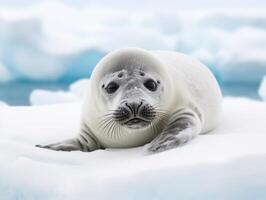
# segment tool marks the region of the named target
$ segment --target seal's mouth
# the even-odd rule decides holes
[[[149,104],[142,99],[140,101],[132,102],[125,101],[122,103],[120,105],[112,114],[112,118],[118,123],[123,126],[132,129],[136,129],[145,128],[150,125],[152,124],[153,118],[154,120],[156,116],[156,112],[154,108],[154,107]]]
[[[135,124],[139,123],[144,122],[148,123],[149,122],[145,120],[140,118],[134,117],[136,118],[133,118],[125,122],[125,124]]]
[[[130,119],[125,122],[124,125],[125,125],[129,128],[135,129],[142,128],[143,128],[150,124],[150,121],[145,120],[137,117]]]

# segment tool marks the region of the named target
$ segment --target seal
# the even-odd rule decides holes
[[[135,147],[144,145],[147,152],[152,153],[159,152],[179,146],[186,143],[199,134],[203,134],[209,132],[218,125],[220,120],[222,96],[219,86],[215,78],[208,68],[195,59],[181,53],[166,51],[150,51],[138,48],[125,48],[107,54],[96,66],[92,73],[86,97],[83,105],[80,130],[77,137],[57,143],[48,145],[35,145],[37,146],[54,150],[71,151],[76,150],[85,151],[92,151],[97,149],[110,148],[124,148]]]

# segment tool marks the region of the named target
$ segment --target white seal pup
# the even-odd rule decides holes
[[[181,53],[164,51],[149,51],[137,48],[127,48],[115,51],[108,54],[99,62],[92,73],[89,86],[83,108],[82,118],[80,131],[77,137],[57,143],[48,145],[36,145],[39,147],[55,150],[72,151],[72,150],[91,151],[102,148],[126,148],[140,146],[146,144],[146,150],[151,153],[159,152],[179,146],[187,142],[199,134],[205,133],[215,128],[218,124],[220,119],[222,96],[218,83],[209,69],[198,61]]]

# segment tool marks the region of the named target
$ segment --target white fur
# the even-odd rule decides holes
[[[84,103],[81,128],[86,129],[85,125],[91,129],[93,135],[103,147],[113,147],[117,148],[124,147],[131,147],[143,145],[151,141],[155,136],[148,128],[140,130],[131,130],[123,129],[123,133],[121,137],[117,138],[111,138],[106,136],[99,126],[99,121],[103,115],[107,113],[107,105],[100,100],[99,95],[99,83],[105,71],[108,70],[114,66],[117,60],[127,57],[130,58],[136,58],[140,60],[147,60],[153,63],[154,68],[164,81],[165,85],[165,95],[162,97],[160,102],[164,109],[168,110],[168,114],[170,114],[181,108],[188,108],[193,110],[198,114],[201,121],[201,133],[205,133],[216,127],[220,118],[222,94],[216,80],[208,68],[195,59],[180,53],[164,51],[148,51],[137,48],[128,48],[115,51],[107,55],[98,63],[92,74],[87,96]]]

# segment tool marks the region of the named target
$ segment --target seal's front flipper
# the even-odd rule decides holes
[[[147,147],[146,151],[149,153],[155,153],[160,152],[177,147],[187,142],[200,133],[201,129],[201,123],[199,118],[196,113],[190,110],[186,109],[182,109],[174,114],[170,119],[168,124],[161,134],[156,137],[151,143],[147,145]]]
[[[80,139],[75,138],[74,139],[70,139],[60,142],[52,144],[46,145],[36,145],[36,147],[45,148],[52,150],[61,151],[89,151],[89,150],[86,145],[84,145],[78,140]]]

